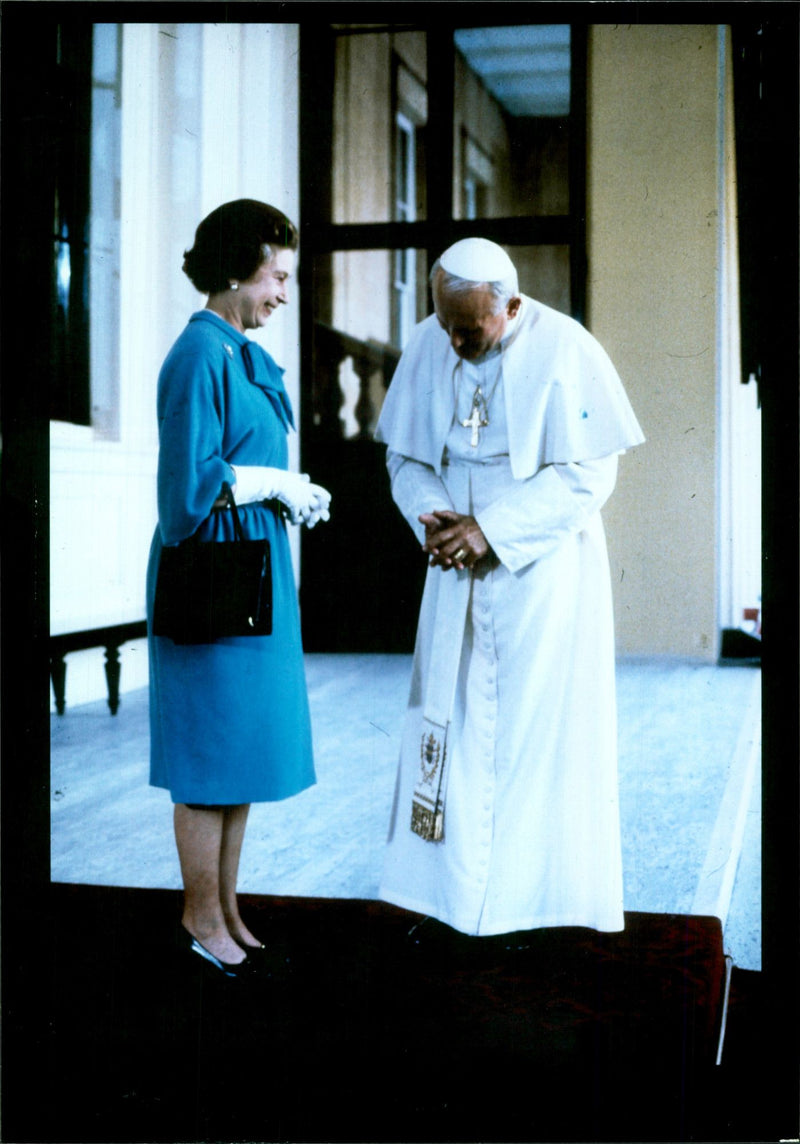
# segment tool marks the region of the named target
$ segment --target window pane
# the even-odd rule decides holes
[[[94,27],[93,45],[92,100],[90,259],[90,345],[92,422],[98,436],[115,439],[119,436],[119,323],[116,317],[120,307],[120,178],[121,102],[121,25],[97,23]]]
[[[46,329],[50,359],[50,418],[85,425],[90,424],[89,379],[88,281],[89,177],[91,114],[91,25],[59,24],[58,42],[54,43],[52,105],[57,109],[34,125],[41,134],[34,141],[45,148],[53,167],[47,172],[53,189],[52,216],[38,220],[42,230],[52,228],[53,244],[50,278],[50,319]]]
[[[569,247],[565,245],[508,246],[509,254],[517,267],[521,292],[551,307],[567,314],[571,314],[570,269]]]
[[[333,222],[354,223],[409,221],[425,217],[423,129],[427,121],[425,33],[340,33],[336,39],[334,100],[333,161]]]
[[[314,432],[324,436],[351,438],[372,436],[384,397],[402,348],[411,330],[429,311],[426,256],[422,250],[341,252],[315,260],[313,282],[315,311],[312,416]]]
[[[514,27],[464,29],[456,31],[453,213],[456,218],[559,215],[569,213],[568,168],[570,89],[570,25],[527,25]]]

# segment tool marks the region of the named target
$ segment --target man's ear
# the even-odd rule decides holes
[[[521,305],[521,298],[518,296],[514,296],[508,301],[506,313],[508,318],[514,318],[517,314]]]

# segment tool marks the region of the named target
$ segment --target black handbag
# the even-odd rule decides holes
[[[152,630],[154,635],[170,637],[176,644],[209,643],[219,638],[250,635],[270,635],[272,630],[272,592],[270,547],[268,539],[249,540],[245,538],[230,486],[226,482],[222,489],[233,517],[236,538],[232,541],[202,542],[194,536],[176,546],[167,546],[162,549],[157,576]]]

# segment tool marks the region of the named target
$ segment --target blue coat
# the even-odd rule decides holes
[[[315,783],[310,725],[296,589],[285,522],[276,512],[261,503],[239,507],[245,536],[270,540],[273,588],[273,634],[225,639],[206,645],[178,646],[165,637],[149,636],[151,757],[150,784],[170,790],[173,802],[224,805],[281,800]],[[280,370],[268,354],[214,313],[205,309],[195,314],[166,357],[158,382],[159,459],[158,464],[158,522],[151,548],[147,579],[147,612],[151,619],[159,560],[163,545],[177,543],[198,531],[201,540],[234,539],[231,513],[210,511],[224,481],[233,481],[231,463],[288,468],[287,432],[293,421]]]

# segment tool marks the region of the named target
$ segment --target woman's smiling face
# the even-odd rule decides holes
[[[288,248],[278,248],[274,254],[263,262],[251,277],[238,283],[238,290],[229,292],[227,296],[231,308],[229,321],[242,331],[264,327],[271,315],[280,305],[288,303],[288,282],[294,273],[296,258],[295,252]]]

